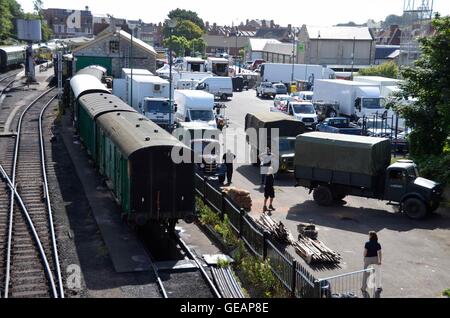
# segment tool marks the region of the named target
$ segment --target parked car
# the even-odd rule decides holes
[[[280,110],[286,112],[287,110],[287,106],[290,101],[292,101],[292,97],[291,97],[288,95],[276,95],[274,99],[274,107],[275,107]]]
[[[274,89],[275,87],[276,93],[277,94],[281,95],[284,94],[288,94],[288,90],[286,86],[284,85],[286,84],[280,83],[275,83],[277,84],[273,84]]]
[[[350,122],[349,118],[343,117],[338,117],[334,118],[329,118],[327,119],[316,127],[316,130],[321,132],[341,134],[354,135],[362,135],[362,128],[357,125]]]
[[[256,92],[256,96],[259,97],[269,97],[271,98],[277,95],[276,89],[274,88],[272,83],[270,82],[263,82],[257,87]]]

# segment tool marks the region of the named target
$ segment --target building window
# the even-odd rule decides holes
[[[110,41],[109,45],[110,47],[110,53],[118,53],[119,51],[119,41]]]

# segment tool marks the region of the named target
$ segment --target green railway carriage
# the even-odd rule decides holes
[[[83,96],[94,93],[102,93],[106,95],[110,95],[111,93],[99,79],[93,75],[87,74],[78,74],[70,80],[71,91],[70,106],[73,112],[73,118],[75,126],[78,130],[79,108],[79,101]]]
[[[134,109],[125,103],[119,98],[113,95],[105,93],[92,93],[90,94],[84,95],[79,99],[78,104],[79,104],[77,120],[77,126],[81,141],[82,141],[91,157],[92,157],[99,167],[102,167],[98,162],[98,157],[99,149],[97,149],[96,136],[97,131],[96,126],[96,121],[99,116],[109,112],[136,112]]]
[[[191,150],[185,146],[171,135],[145,117],[134,112],[116,112],[106,113],[98,117],[96,128],[96,141],[98,152],[98,162],[100,171],[109,179],[110,185],[128,218],[140,225],[153,221],[161,223],[192,217],[194,209],[194,166],[190,163],[175,164],[171,157],[172,149],[176,147],[191,154]]]

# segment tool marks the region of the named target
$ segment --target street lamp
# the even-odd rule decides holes
[[[291,34],[293,39],[293,43],[292,60],[292,66],[291,81],[291,85],[293,81],[294,83],[294,79],[295,61],[295,53],[296,49],[295,45],[296,43],[296,35],[294,29],[291,29]]]
[[[172,55],[172,40],[173,30],[177,25],[177,21],[175,20],[168,20],[166,21],[168,28],[169,26],[169,37],[170,35],[169,44],[169,64],[170,68],[169,73],[169,103],[170,107],[169,114],[169,129],[171,129],[172,121],[173,106],[172,97],[172,80],[173,82],[172,73],[172,68],[173,64]]]

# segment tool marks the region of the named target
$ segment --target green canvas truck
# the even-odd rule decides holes
[[[330,206],[334,200],[340,200],[350,195],[389,201],[399,204],[402,211],[409,217],[413,219],[422,219],[428,214],[438,209],[443,191],[442,186],[432,181],[419,177],[417,166],[412,161],[403,160],[391,165],[391,145],[389,139],[376,138],[368,137],[314,132],[298,136],[296,141],[295,174],[297,181],[297,185],[310,189],[317,204],[324,206]]]

